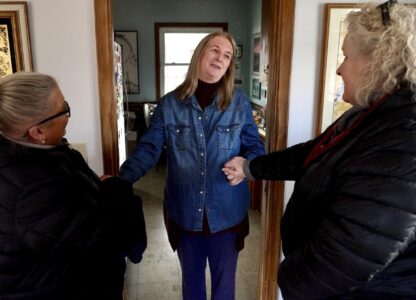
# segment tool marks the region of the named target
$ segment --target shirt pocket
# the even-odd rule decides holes
[[[190,134],[191,130],[190,126],[182,125],[169,124],[167,125],[168,137],[168,145],[173,148],[171,149],[180,150],[188,150],[190,147],[191,141]]]
[[[218,125],[216,126],[216,130],[218,138],[218,146],[220,150],[230,150],[234,147],[235,148],[239,148],[240,144],[240,140],[239,138],[241,125],[239,124],[233,124],[229,125]]]

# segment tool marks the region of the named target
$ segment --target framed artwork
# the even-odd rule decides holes
[[[259,79],[257,78],[253,78],[252,81],[252,97],[255,99],[261,99],[261,83]]]
[[[242,57],[242,50],[243,52],[242,48],[243,49],[241,44],[238,44],[236,50],[235,58],[237,59],[241,59]]]
[[[124,83],[126,90],[127,94],[139,94],[140,90],[139,83],[139,76],[138,53],[138,31],[114,31],[114,38],[115,42],[119,44],[122,48],[121,53],[122,59],[123,73]]]
[[[258,33],[253,35],[253,58],[252,71],[254,75],[259,75],[260,73],[260,56],[261,44],[260,33]]]
[[[234,84],[238,85],[242,85],[243,83],[241,73],[241,65],[240,61],[235,61],[234,68],[235,66],[235,71]]]
[[[18,71],[30,71],[33,69],[31,52],[29,28],[27,9],[27,2],[21,1],[17,1],[15,2],[6,2],[0,3],[0,77],[6,76]]]
[[[316,130],[318,135],[322,132],[332,123],[347,110],[352,106],[342,100],[343,90],[343,83],[341,77],[336,75],[336,71],[343,60],[342,44],[346,33],[346,27],[344,21],[347,14],[352,11],[359,9],[356,4],[326,3],[324,7],[323,38],[322,43],[321,66],[319,93],[319,99],[318,114]]]

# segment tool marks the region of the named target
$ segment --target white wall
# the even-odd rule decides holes
[[[293,53],[292,58],[292,66],[289,113],[288,136],[288,146],[304,141],[308,140],[314,136],[315,124],[318,101],[318,96],[322,32],[323,6],[327,1],[313,0],[297,0],[296,3]],[[346,2],[341,0],[331,0],[332,3],[339,2]]]
[[[95,37],[94,6],[92,0],[28,0],[28,9],[33,66],[35,71],[49,74],[56,78],[63,93],[71,108],[71,117],[68,124],[66,136],[71,143],[87,143],[88,161],[91,168],[100,175],[103,171],[99,105]]]

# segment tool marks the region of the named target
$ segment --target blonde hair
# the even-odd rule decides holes
[[[368,56],[368,64],[366,65],[357,82],[355,98],[357,104],[366,107],[370,105],[377,99],[383,95],[392,93],[400,84],[407,84],[414,91],[416,91],[416,8],[400,4],[394,4],[389,8],[390,20],[389,24],[383,25],[381,10],[375,3],[370,3],[362,6],[360,11],[352,12],[348,14],[346,19],[348,36],[353,42],[358,51],[364,55]]]
[[[14,137],[21,136],[28,127],[32,126],[48,115],[53,111],[53,107],[49,97],[52,90],[58,87],[57,82],[50,76],[34,72],[18,72],[0,79],[0,131],[7,136]]]
[[[223,82],[218,93],[217,100],[218,108],[224,111],[231,101],[234,86],[235,66],[234,58],[236,50],[236,43],[233,37],[227,32],[218,31],[210,34],[205,37],[200,41],[193,54],[191,60],[184,82],[175,89],[176,96],[181,100],[183,100],[193,95],[198,85],[199,71],[199,63],[207,48],[210,41],[217,36],[223,37],[229,40],[233,49],[233,58],[231,61],[229,66],[222,79]]]

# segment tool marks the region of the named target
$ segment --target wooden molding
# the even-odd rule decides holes
[[[114,91],[114,68],[113,55],[112,0],[94,0],[95,22],[97,57],[98,79],[101,127],[103,162],[104,174],[111,175],[117,175],[119,169],[118,162],[119,158],[117,129],[116,118],[116,105]]]
[[[287,144],[287,131],[291,67],[295,9],[295,0],[262,0],[262,18],[267,13],[268,25],[268,50],[269,54],[268,95],[266,115],[267,124],[266,143],[266,149],[270,152],[285,148]],[[268,181],[266,189],[265,201],[262,201],[261,232],[260,269],[258,299],[265,300],[274,300],[277,296],[277,274],[280,257],[281,240],[280,235],[280,222],[283,210],[284,192],[284,183],[280,181]]]

